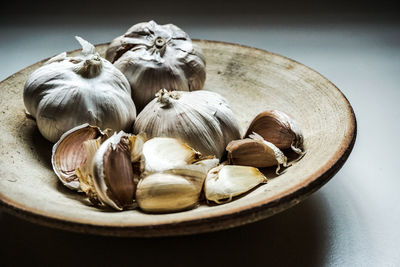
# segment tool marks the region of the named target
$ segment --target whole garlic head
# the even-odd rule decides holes
[[[224,153],[226,145],[233,140],[240,139],[240,133],[238,124],[232,111],[223,97],[216,93],[202,90],[193,92],[175,91],[168,91],[164,89],[158,93],[156,98],[152,100],[138,116],[134,126],[134,132],[137,133],[145,132],[149,138],[156,137],[171,137],[179,139],[205,156],[213,155],[221,159]]]
[[[160,25],[152,21],[137,24],[133,26],[123,35],[113,40],[110,45],[106,53],[106,58],[125,74],[128,79],[132,89],[132,97],[138,110],[141,111],[147,103],[153,99],[156,92],[162,88],[166,88],[172,90],[189,91],[202,89],[206,78],[205,65],[205,60],[199,47],[193,44],[188,34],[183,31],[178,27],[172,24]]]
[[[25,85],[23,97],[25,106],[28,112],[36,119],[38,127],[42,135],[51,142],[56,142],[63,133],[76,126],[86,123],[100,127],[101,129],[110,128],[116,131],[129,129],[133,123],[136,116],[135,106],[130,96],[131,92],[129,83],[122,73],[109,62],[98,55],[94,46],[81,38],[75,37],[83,47],[81,55],[74,57],[68,57],[65,52],[51,59],[31,74]]]

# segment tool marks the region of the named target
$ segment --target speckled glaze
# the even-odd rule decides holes
[[[48,226],[72,231],[102,235],[147,237],[192,234],[229,228],[257,221],[278,213],[300,202],[327,182],[343,166],[353,147],[356,135],[356,119],[350,104],[340,90],[324,77],[307,67],[290,59],[259,49],[233,44],[211,41],[198,41],[194,41],[202,48],[207,61],[207,78],[204,89],[217,92],[227,99],[239,122],[243,133],[257,114],[268,109],[278,109],[294,117],[301,127],[304,135],[304,146],[307,154],[284,173],[277,177],[272,176],[273,171],[268,169],[264,171],[269,179],[268,183],[260,186],[243,196],[227,204],[209,206],[203,203],[196,209],[170,214],[146,214],[136,210],[117,212],[93,208],[83,195],[65,188],[53,173],[50,160],[52,144],[41,136],[34,121],[25,116],[22,96],[23,86],[30,73],[42,65],[45,60],[28,67],[0,83],[0,105],[2,109],[0,116],[0,206],[3,210],[25,219]],[[98,50],[103,56],[108,44],[97,45]]]

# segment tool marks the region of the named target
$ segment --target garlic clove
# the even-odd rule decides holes
[[[215,167],[219,164],[219,160],[214,157],[209,157],[190,164],[184,162],[180,166],[176,165],[171,169],[167,169],[160,172],[150,174],[141,179],[137,185],[136,198],[138,204],[141,209],[147,212],[156,213],[175,212],[192,208],[197,204],[202,190],[205,179],[209,170]]]
[[[266,167],[277,166],[276,173],[279,174],[280,167],[281,163],[284,167],[288,166],[286,157],[280,149],[270,142],[264,140],[259,134],[253,133],[250,137],[245,139],[239,140],[235,140],[229,143],[226,149],[228,152],[228,159],[231,164],[258,167],[256,168]]]
[[[270,142],[280,149],[292,148],[292,150],[301,155],[304,154],[303,143],[303,136],[299,126],[298,126],[297,122],[284,112],[276,110],[269,110],[259,114],[254,118],[249,127],[245,135],[245,138],[250,136],[254,132],[262,136],[265,140]]]
[[[139,206],[143,211],[155,213],[175,212],[191,208],[191,207],[195,206],[198,201],[200,188],[180,175],[165,173],[154,173],[140,180],[138,186],[136,193],[136,199]]]
[[[142,158],[144,162],[145,167],[145,172],[161,172],[165,170],[172,169],[184,165],[191,164],[196,161],[200,159],[201,154],[193,149],[187,145],[174,138],[162,137],[156,137],[151,139],[144,143],[142,153]]]
[[[131,144],[130,135],[121,131],[108,139],[100,146],[93,158],[92,171],[94,187],[100,201],[101,202],[117,210],[129,209],[135,207],[134,199],[136,187],[135,182],[135,178],[138,174],[135,171],[132,165],[131,158],[132,158],[130,148],[136,146]]]
[[[91,126],[88,124],[84,124],[71,129],[64,133],[59,140],[53,147],[51,160],[53,169],[60,181],[67,187],[74,190],[80,190],[80,185],[78,177],[75,172],[76,169],[84,163],[87,159],[83,143],[88,140],[92,140],[100,138],[98,142],[102,142],[109,136],[109,129],[103,132],[97,127]]]
[[[188,164],[179,166],[172,169],[167,170],[163,171],[163,173],[167,173],[179,175],[183,176],[197,186],[199,190],[199,195],[203,185],[204,181],[209,171],[213,168],[217,167],[219,164],[219,160],[215,158],[209,158],[211,159],[207,159],[201,160],[192,164]]]
[[[206,178],[204,188],[206,199],[220,204],[231,201],[233,197],[240,195],[252,189],[261,183],[266,183],[267,179],[257,168],[245,166],[225,165],[221,165],[210,170]]]

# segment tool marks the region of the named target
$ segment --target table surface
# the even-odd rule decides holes
[[[21,264],[68,265],[107,265],[111,263],[123,265],[138,264],[182,266],[203,266],[210,265],[233,266],[271,264],[290,266],[400,266],[400,196],[399,192],[400,184],[396,161],[399,149],[398,138],[400,130],[400,25],[399,21],[361,18],[315,17],[306,16],[294,17],[270,17],[258,16],[246,17],[237,15],[236,17],[160,17],[138,16],[134,18],[105,19],[97,18],[86,19],[45,17],[28,23],[0,23],[0,80],[41,59],[66,51],[77,49],[78,45],[72,36],[79,35],[94,43],[108,42],[125,31],[131,24],[155,18],[160,24],[172,22],[180,26],[194,38],[233,42],[260,48],[286,56],[307,65],[325,76],[341,89],[353,107],[357,118],[358,128],[357,140],[352,153],[344,166],[331,181],[303,202],[286,211],[256,223],[220,232],[180,237],[148,239],[116,238],[85,235],[48,228],[27,222],[0,211],[0,234],[2,241],[0,256],[0,266]]]

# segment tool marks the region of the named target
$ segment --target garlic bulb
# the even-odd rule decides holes
[[[303,136],[299,126],[290,116],[285,113],[281,111],[275,110],[271,110],[260,113],[256,116],[251,123],[245,135],[246,138],[254,132],[258,134],[263,137],[263,139],[272,143],[280,149],[285,149],[290,148],[298,154],[304,154],[303,143]]]
[[[65,52],[51,59],[31,74],[25,85],[23,97],[27,112],[35,118],[39,129],[42,135],[51,142],[56,142],[64,132],[76,126],[86,123],[100,127],[101,129],[110,128],[116,131],[129,129],[133,123],[136,116],[135,106],[130,96],[131,92],[129,83],[122,73],[109,62],[98,55],[94,46],[81,38],[75,37],[83,47],[81,55],[74,57],[68,57]]]
[[[59,140],[53,147],[51,160],[53,169],[56,174],[62,183],[67,187],[74,190],[80,190],[80,185],[78,177],[75,172],[77,168],[87,161],[84,145],[83,145],[85,141],[98,139],[99,145],[108,138],[109,132],[108,130],[103,132],[98,127],[94,127],[87,124],[83,124],[72,129],[64,133]]]
[[[229,162],[235,165],[240,165],[258,167],[264,167],[277,166],[276,174],[279,174],[280,167],[281,163],[284,167],[288,167],[287,159],[283,152],[273,144],[263,139],[259,134],[253,133],[250,137],[245,139],[239,140],[235,140],[229,143],[226,149],[228,152],[228,158]]]
[[[267,182],[267,179],[257,168],[244,166],[226,165],[221,165],[210,170],[206,178],[204,188],[206,199],[220,204],[231,201],[233,197],[237,196],[246,192],[250,190],[261,183]]]
[[[153,99],[156,92],[163,88],[174,90],[187,91],[198,90],[202,88],[206,78],[205,65],[205,60],[199,47],[193,44],[189,36],[183,31],[173,24],[159,25],[153,21],[133,25],[125,34],[113,40],[110,45],[106,53],[106,58],[125,74],[128,79],[132,89],[132,97],[136,105],[138,111],[141,111],[147,103]]]
[[[152,100],[138,116],[134,125],[134,133],[145,132],[150,138],[159,136],[176,138],[187,144],[204,155],[214,155],[219,158],[223,156],[226,145],[232,140],[240,139],[240,133],[238,124],[232,111],[223,97],[216,93],[208,91],[197,91],[193,92],[175,91],[168,91],[164,89],[159,91],[155,99]]]

